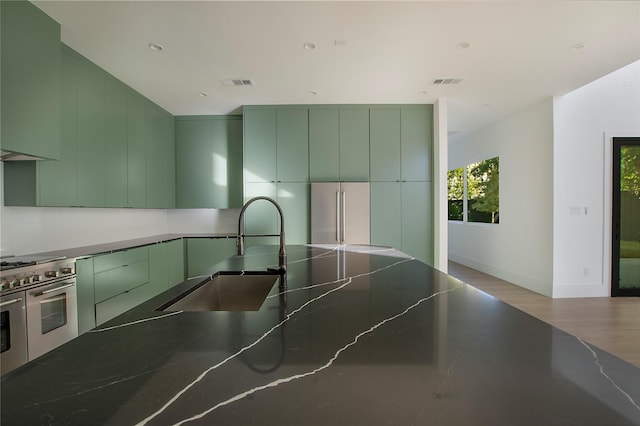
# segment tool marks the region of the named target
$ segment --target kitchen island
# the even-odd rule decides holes
[[[195,277],[173,288],[1,378],[1,425],[252,425],[380,425],[384,424],[447,425],[640,425],[640,369],[528,315],[460,281],[392,249],[369,246],[288,246],[286,281],[280,278],[257,311],[186,312],[160,309],[208,277]],[[223,271],[263,271],[277,266],[277,246],[247,248],[246,256],[235,256],[211,268],[207,274]]]

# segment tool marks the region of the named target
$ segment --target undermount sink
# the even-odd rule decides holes
[[[208,280],[204,281],[160,308],[161,311],[255,311],[259,310],[273,286],[280,279],[280,274],[261,272],[247,272],[243,273],[223,272],[214,275]]]

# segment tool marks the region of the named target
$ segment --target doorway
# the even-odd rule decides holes
[[[611,296],[640,296],[640,137],[613,137],[613,143],[612,216],[612,267]]]

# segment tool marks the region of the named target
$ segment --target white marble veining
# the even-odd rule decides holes
[[[91,333],[103,332],[121,328],[146,322],[153,321],[161,319],[182,313],[184,311],[176,311],[170,313],[153,317],[147,318],[142,319],[130,322],[108,327],[100,328],[93,329],[88,332]]]
[[[252,343],[242,348],[228,357],[207,369],[170,399],[159,409],[147,417],[137,424],[139,426],[145,425],[163,412],[183,395],[199,382],[203,380],[206,375],[255,346],[288,321],[296,314],[315,302],[323,298],[348,286],[355,278],[372,275],[376,273],[393,267],[411,260],[412,259],[404,259],[381,268],[365,273],[359,274],[336,281],[327,282],[314,285],[315,287],[332,284],[346,280],[343,284],[329,290],[316,297],[309,300],[296,309],[286,314],[284,319],[272,327]],[[413,307],[441,293],[440,292],[423,299],[416,303]],[[393,319],[407,312],[411,307],[403,313],[381,322],[378,326]],[[355,342],[347,346],[352,346],[360,336],[356,336]],[[345,348],[337,352],[336,356],[345,349]],[[364,333],[365,334],[373,330],[374,328]]]

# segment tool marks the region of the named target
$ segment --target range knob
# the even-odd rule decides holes
[[[60,269],[60,272],[63,274],[72,274],[73,272],[73,268],[71,267],[64,267]]]
[[[53,270],[51,271],[46,271],[44,275],[48,278],[54,278],[59,276],[59,272],[57,271],[53,271]]]
[[[19,286],[20,284],[20,280],[18,279],[13,279],[9,281],[9,288],[14,288]]]
[[[37,274],[30,277],[30,281],[33,283],[38,282],[42,280],[42,275],[39,275]]]
[[[30,278],[28,277],[23,277],[19,279],[20,286],[21,285],[26,285],[30,283]]]
[[[4,290],[9,288],[9,282],[6,280],[4,280],[0,282],[0,290]]]

